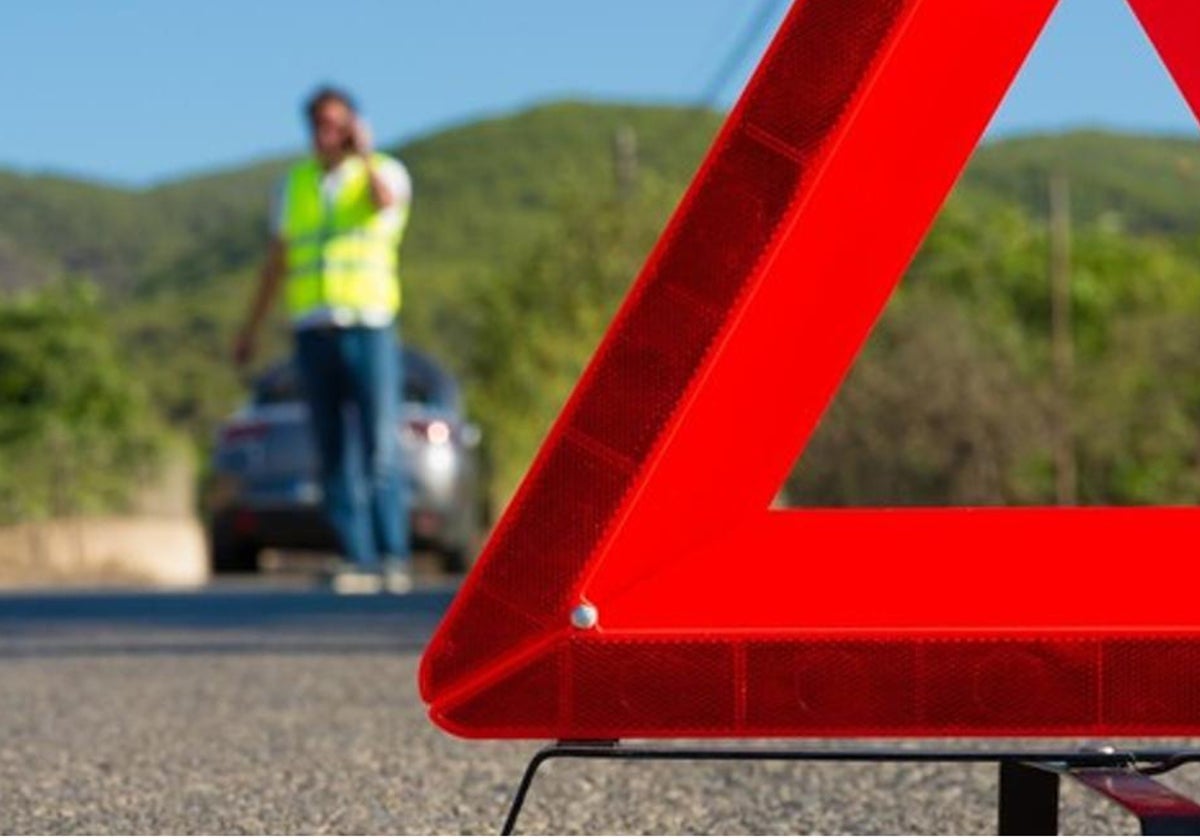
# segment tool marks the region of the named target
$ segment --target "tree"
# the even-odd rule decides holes
[[[466,369],[471,407],[484,426],[494,475],[493,494],[496,501],[505,501],[517,484],[640,269],[678,195],[678,189],[648,177],[641,182],[637,196],[625,202],[612,195],[595,196],[583,189],[565,192],[555,226],[481,290],[467,309],[471,327]]]
[[[1049,490],[1044,463],[1048,433],[1045,391],[1022,374],[1014,352],[979,328],[962,303],[921,289],[895,300],[840,391],[785,488],[789,502],[804,505],[941,505],[1018,504],[1044,500]]]
[[[26,519],[119,508],[160,461],[168,441],[137,382],[129,379],[102,316],[94,286],[67,282],[0,302],[0,519]]]

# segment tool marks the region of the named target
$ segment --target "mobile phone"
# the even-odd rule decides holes
[[[359,147],[360,141],[370,137],[369,125],[360,117],[355,117],[351,125],[350,131],[345,142],[345,147],[348,151],[355,152],[362,151]],[[369,144],[369,140],[364,141]]]

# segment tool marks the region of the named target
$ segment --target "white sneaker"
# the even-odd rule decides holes
[[[376,594],[382,591],[384,584],[381,574],[352,568],[338,571],[332,578],[332,588],[336,593],[346,595],[369,595]]]
[[[397,561],[384,563],[383,585],[390,594],[405,594],[412,591],[414,587],[414,581],[407,563]]]

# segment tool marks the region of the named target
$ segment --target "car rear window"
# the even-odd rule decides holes
[[[460,409],[460,395],[456,382],[426,355],[406,347],[403,351],[403,401],[456,412]],[[276,366],[259,377],[254,386],[253,400],[256,405],[270,405],[301,401],[303,397],[303,386],[294,363],[289,361]]]

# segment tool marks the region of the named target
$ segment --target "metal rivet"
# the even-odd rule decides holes
[[[585,603],[581,603],[572,610],[570,618],[572,626],[581,630],[589,630],[595,628],[598,623],[598,611],[595,606]]]

